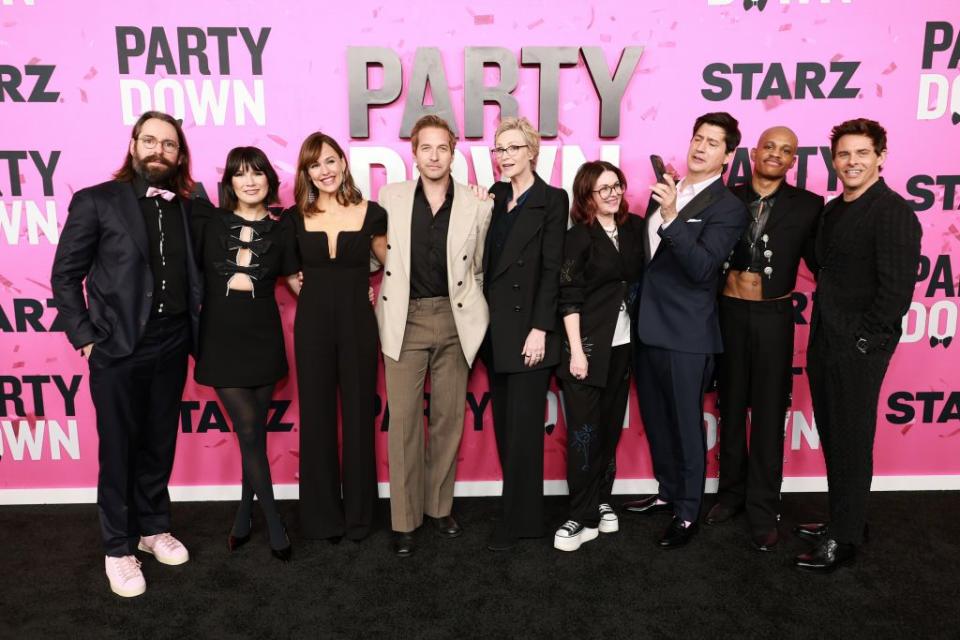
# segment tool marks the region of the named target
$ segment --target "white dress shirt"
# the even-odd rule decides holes
[[[685,177],[677,186],[678,193],[676,204],[676,209],[678,213],[692,200],[712,183],[721,178],[722,174],[717,174],[716,176],[700,182],[687,185]],[[658,230],[669,226],[672,220],[664,224],[660,206],[651,215],[647,226],[648,240],[650,248],[650,256],[655,255],[661,241]]]

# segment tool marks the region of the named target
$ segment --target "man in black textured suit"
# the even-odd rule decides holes
[[[720,524],[745,508],[754,548],[765,552],[777,544],[782,477],[785,414],[791,394],[794,333],[792,299],[800,258],[804,258],[811,271],[817,272],[812,255],[817,221],[823,206],[823,197],[789,185],[784,178],[796,163],[797,137],[791,129],[780,126],[765,130],[750,155],[753,165],[751,182],[731,189],[747,206],[752,219],[724,266],[724,284],[719,306],[724,352],[718,358],[720,430],[720,471],[718,500],[705,518],[708,525]],[[747,412],[750,408],[749,448],[747,438]]]
[[[147,112],[135,123],[124,164],[111,181],[78,191],[73,197],[54,260],[51,281],[53,293],[68,339],[89,363],[91,395],[96,409],[99,444],[98,502],[106,572],[112,591],[127,598],[144,593],[145,582],[135,553],[137,549],[151,554],[164,564],[183,564],[190,557],[185,547],[170,534],[170,502],[167,486],[172,468],[191,336],[196,337],[202,292],[189,236],[190,155],[180,124],[166,113]]]
[[[706,448],[703,418],[703,392],[712,375],[714,354],[723,351],[716,304],[721,266],[747,225],[748,215],[745,205],[723,184],[722,173],[742,138],[736,121],[729,113],[707,113],[696,120],[688,149],[686,176],[677,184],[669,174],[654,186],[644,222],[645,271],[641,280],[636,326],[635,378],[643,421],[651,451],[655,476],[659,484],[658,494],[623,505],[627,511],[643,513],[670,512],[674,517],[657,544],[667,550],[685,545],[697,530],[704,483]]]
[[[810,345],[808,351],[808,374],[815,416],[827,468],[830,514],[830,524],[799,525],[797,533],[820,540],[814,549],[795,558],[796,567],[827,572],[854,560],[856,548],[865,539],[866,505],[871,486],[878,399],[883,380],[902,331],[902,318],[911,303],[920,256],[921,227],[913,211],[902,197],[890,189],[879,175],[886,158],[886,132],[877,122],[861,118],[841,123],[831,131],[831,145],[834,167],[843,185],[843,195],[831,201],[824,210],[816,241],[817,261],[820,267],[812,315]]]

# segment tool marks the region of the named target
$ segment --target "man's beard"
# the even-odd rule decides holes
[[[134,171],[150,185],[154,186],[166,184],[171,177],[177,172],[177,166],[158,155],[155,154],[142,159],[135,156],[132,157]],[[163,164],[163,168],[152,167],[148,165],[151,162],[159,162]]]

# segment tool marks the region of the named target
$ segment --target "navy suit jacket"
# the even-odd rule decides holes
[[[678,216],[667,228],[658,230],[661,241],[655,254],[651,256],[648,235],[649,218],[659,205],[651,198],[644,221],[643,243],[646,265],[641,281],[635,324],[638,338],[643,344],[681,352],[709,354],[723,352],[717,309],[717,298],[722,265],[748,224],[749,214],[745,204],[728,189],[720,178],[703,190],[678,212]]]

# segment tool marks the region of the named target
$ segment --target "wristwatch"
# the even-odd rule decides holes
[[[868,354],[868,341],[864,338],[860,337],[856,342],[856,348],[863,354]]]

